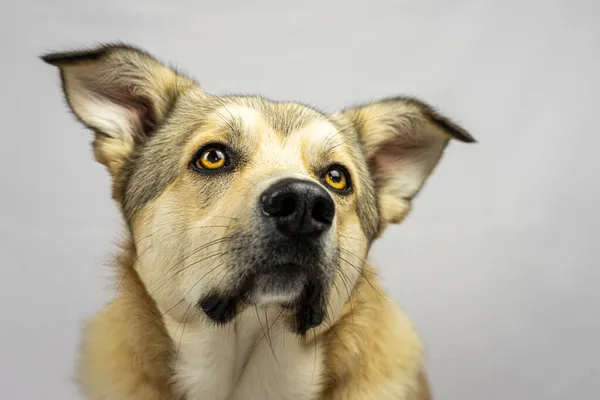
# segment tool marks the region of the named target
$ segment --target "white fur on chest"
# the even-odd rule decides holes
[[[253,399],[276,400],[305,400],[316,399],[321,387],[323,364],[322,360],[323,354],[320,343],[309,340],[307,345],[296,335],[286,330],[282,318],[278,318],[280,311],[272,308],[258,309],[251,307],[238,316],[235,323],[231,323],[223,327],[207,326],[200,323],[183,328],[177,323],[167,323],[167,328],[179,353],[175,366],[175,377],[178,390],[186,395],[186,400],[249,400]]]

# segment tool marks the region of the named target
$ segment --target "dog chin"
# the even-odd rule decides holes
[[[297,333],[303,335],[309,329],[321,324],[324,317],[324,288],[320,279],[312,279],[301,266],[291,263],[287,263],[263,267],[259,272],[244,280],[239,291],[235,291],[235,294],[212,294],[201,299],[198,304],[210,320],[218,324],[226,324],[233,320],[239,312],[248,306],[261,306],[277,305],[292,312],[293,316],[290,321],[290,328]]]
[[[283,288],[266,286],[262,287],[257,287],[252,297],[252,303],[260,307],[272,305],[286,305],[295,303],[302,294],[304,285],[296,284],[288,290],[281,290]]]
[[[282,305],[294,303],[302,294],[307,283],[307,278],[302,268],[295,264],[289,263],[274,266],[266,269],[255,276],[253,286],[252,293],[250,297],[252,303],[261,306],[276,304]]]

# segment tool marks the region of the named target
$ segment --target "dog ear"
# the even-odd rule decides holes
[[[417,194],[437,164],[450,139],[456,139],[462,142],[475,142],[472,136],[465,130],[447,118],[441,115],[430,106],[414,98],[391,98],[370,104],[345,110],[341,113],[342,121],[357,130],[376,190],[378,196],[382,223],[399,223],[410,210],[411,201]]]
[[[47,63],[59,67],[66,99],[70,107],[79,120],[95,132],[94,151],[97,160],[107,166],[113,177],[119,172],[136,145],[146,140],[164,119],[179,95],[187,88],[195,84],[191,80],[181,76],[143,51],[124,45],[106,45],[94,49],[75,52],[47,54],[41,57]]]

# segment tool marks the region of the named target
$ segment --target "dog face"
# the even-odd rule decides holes
[[[161,312],[175,319],[188,321],[205,316],[218,323],[227,323],[248,306],[275,304],[285,311],[291,329],[300,334],[339,314],[363,268],[369,246],[388,224],[400,222],[410,209],[410,203],[436,165],[450,138],[471,142],[471,135],[420,101],[406,98],[390,99],[328,115],[300,104],[275,102],[259,97],[217,97],[204,92],[194,81],[173,71],[142,51],[127,46],[106,46],[88,51],[47,55],[43,60],[59,67],[68,104],[78,118],[95,132],[94,151],[97,159],[107,167],[113,179],[113,196],[120,205],[137,252],[136,270]]]

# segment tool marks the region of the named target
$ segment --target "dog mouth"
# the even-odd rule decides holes
[[[269,305],[277,305],[288,312],[288,325],[298,334],[303,335],[310,329],[320,325],[325,317],[325,287],[321,279],[311,277],[306,268],[299,264],[290,262],[285,263],[263,266],[243,279],[237,290],[229,294],[219,293],[208,294],[197,303],[209,319],[218,324],[226,324],[235,318],[238,313],[248,306],[262,307]]]
[[[309,330],[322,324],[327,314],[328,297],[331,291],[331,284],[339,264],[338,254],[331,245],[327,247],[325,241],[306,238],[289,239],[270,232],[260,231],[240,234],[230,246],[227,258],[227,270],[231,272],[229,277],[210,290],[196,304],[212,322],[221,325],[231,322],[240,313],[249,307],[280,307],[287,327],[293,332],[303,336]]]

